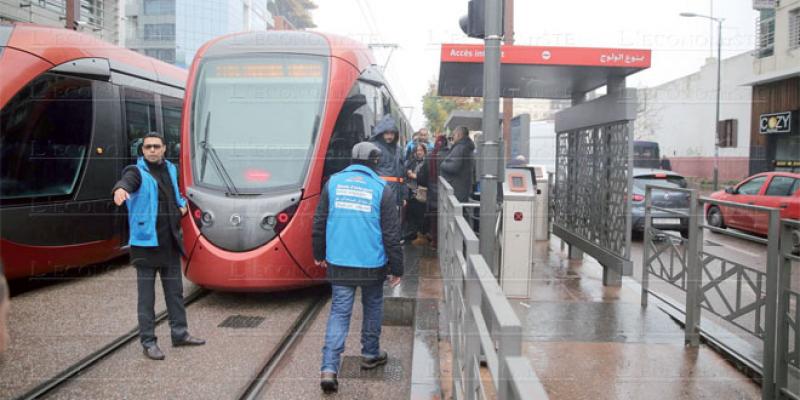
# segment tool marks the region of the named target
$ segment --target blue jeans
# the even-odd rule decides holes
[[[322,361],[321,372],[329,372],[338,373],[341,355],[344,350],[349,329],[356,287],[332,285],[332,301],[330,314],[328,320],[324,346],[322,350]],[[363,317],[361,333],[362,356],[366,358],[374,358],[380,355],[380,338],[383,315],[383,284],[378,284],[366,286],[361,286],[361,298],[363,313]]]

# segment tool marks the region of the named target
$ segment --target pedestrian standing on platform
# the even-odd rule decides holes
[[[362,142],[353,147],[350,166],[331,177],[323,188],[313,222],[312,235],[313,254],[317,264],[327,269],[327,278],[332,286],[332,300],[322,352],[321,387],[324,392],[329,393],[339,390],[337,376],[349,328],[356,288],[360,286],[363,315],[361,331],[361,369],[371,369],[387,363],[388,353],[380,348],[380,337],[383,318],[383,282],[388,278],[390,286],[395,287],[400,283],[404,268],[402,247],[400,243],[401,225],[396,206],[396,197],[389,185],[375,172],[381,158],[381,150],[369,142]]]
[[[473,173],[475,144],[469,136],[468,128],[464,126],[458,126],[453,133],[453,143],[450,150],[443,160],[440,165],[440,171],[441,175],[453,188],[455,197],[462,203],[468,202],[470,193],[472,192],[474,178]]]
[[[411,156],[406,162],[406,182],[409,192],[409,196],[406,217],[407,215],[404,237],[414,238],[413,244],[418,245],[426,244],[427,241],[424,236],[427,232],[427,225],[425,216],[427,197],[427,176],[421,173],[426,162],[427,148],[425,142],[419,141],[415,147],[414,151]]]
[[[394,118],[387,113],[379,122],[374,129],[373,134],[369,141],[379,148],[381,153],[381,157],[375,172],[385,181],[395,194],[398,209],[402,207],[406,198],[406,189],[404,185],[404,179],[405,175],[404,166],[404,159],[402,150],[399,146],[399,130]]]
[[[187,328],[186,312],[183,302],[183,289],[180,256],[185,254],[182,243],[180,228],[180,218],[187,213],[186,200],[180,196],[177,183],[177,168],[165,158],[166,144],[164,138],[156,132],[144,135],[142,149],[143,157],[139,157],[136,164],[125,168],[121,179],[114,187],[113,194],[116,205],[127,204],[130,235],[130,250],[132,262],[137,271],[138,311],[139,337],[146,357],[155,360],[163,360],[165,356],[158,346],[155,334],[155,277],[159,272],[166,302],[173,346],[203,345],[206,341],[189,335]]]
[[[428,222],[429,239],[432,248],[436,249],[438,237],[438,192],[439,166],[442,160],[448,151],[447,143],[448,143],[446,136],[442,134],[437,136],[435,141],[434,148],[428,155],[426,162],[420,172],[425,178],[428,184],[428,188],[426,208],[426,215]]]

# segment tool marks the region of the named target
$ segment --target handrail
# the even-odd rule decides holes
[[[708,204],[719,205],[750,210],[757,211],[763,211],[768,212],[774,210],[774,208],[770,207],[745,204],[733,202],[722,200],[714,199],[707,197],[700,197],[699,199],[700,203]]]
[[[660,187],[656,185],[645,185],[644,232],[641,305],[647,307],[649,288],[649,275],[654,275],[685,292],[685,343],[694,347],[699,346],[701,312],[707,312],[762,340],[762,360],[746,360],[761,368],[762,382],[762,399],[773,399],[776,392],[784,388],[787,363],[794,362],[793,367],[800,367],[788,354],[786,341],[789,336],[788,329],[795,329],[794,336],[800,334],[797,323],[785,321],[790,295],[790,257],[786,257],[790,225],[800,227],[800,223],[781,223],[780,209],[776,208],[737,203],[705,197],[698,198],[696,190],[690,190],[688,226],[684,227],[687,238],[657,246],[653,240],[660,230],[653,228],[653,210],[664,211],[677,215],[683,212],[653,206],[653,189],[686,193],[685,189]],[[768,232],[767,238],[714,227],[703,223],[705,209],[712,205],[728,207],[766,213]],[[742,262],[706,248],[705,231],[766,245],[766,265],[749,266]],[[712,307],[709,294],[720,298],[727,308],[721,309]],[[731,290],[723,289],[722,284],[731,285]],[[800,298],[800,292],[792,294]]]
[[[472,400],[477,395],[482,398],[491,397],[501,399],[549,399],[527,359],[522,356],[522,327],[518,317],[508,301],[485,260],[478,252],[478,239],[462,214],[465,204],[459,203],[453,195],[453,188],[440,177],[439,206],[439,259],[445,284],[445,307],[452,349],[453,386],[454,398]],[[493,385],[483,385],[480,374],[479,357],[482,353],[485,358]],[[494,393],[479,395],[479,391],[486,391],[491,389]]]

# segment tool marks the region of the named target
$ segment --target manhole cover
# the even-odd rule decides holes
[[[361,356],[344,356],[342,362],[338,377],[341,378],[358,379],[375,380],[389,382],[400,382],[403,377],[403,369],[400,360],[390,356],[387,364],[368,370],[363,370],[360,365]]]
[[[239,315],[231,315],[218,325],[218,327],[229,328],[241,329],[254,328],[258,327],[265,319],[264,317],[253,316]]]

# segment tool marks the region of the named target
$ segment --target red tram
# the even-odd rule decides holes
[[[183,219],[184,240],[188,255],[184,265],[186,276],[200,286],[223,290],[280,290],[317,284],[324,276],[324,270],[314,265],[311,248],[311,226],[321,187],[327,177],[349,165],[351,146],[367,139],[378,119],[390,112],[399,121],[401,138],[407,138],[410,127],[366,46],[344,37],[311,32],[272,31],[229,35],[208,42],[198,51],[190,71],[183,111],[181,167],[181,186],[188,198],[192,217]]]
[[[0,257],[9,279],[51,272],[57,269],[101,262],[125,253],[128,236],[126,214],[113,205],[110,189],[121,174],[122,168],[136,159],[142,135],[150,131],[164,132],[168,142],[168,156],[177,161],[180,145],[180,118],[186,75],[184,70],[78,32],[28,24],[0,25],[0,179]]]

